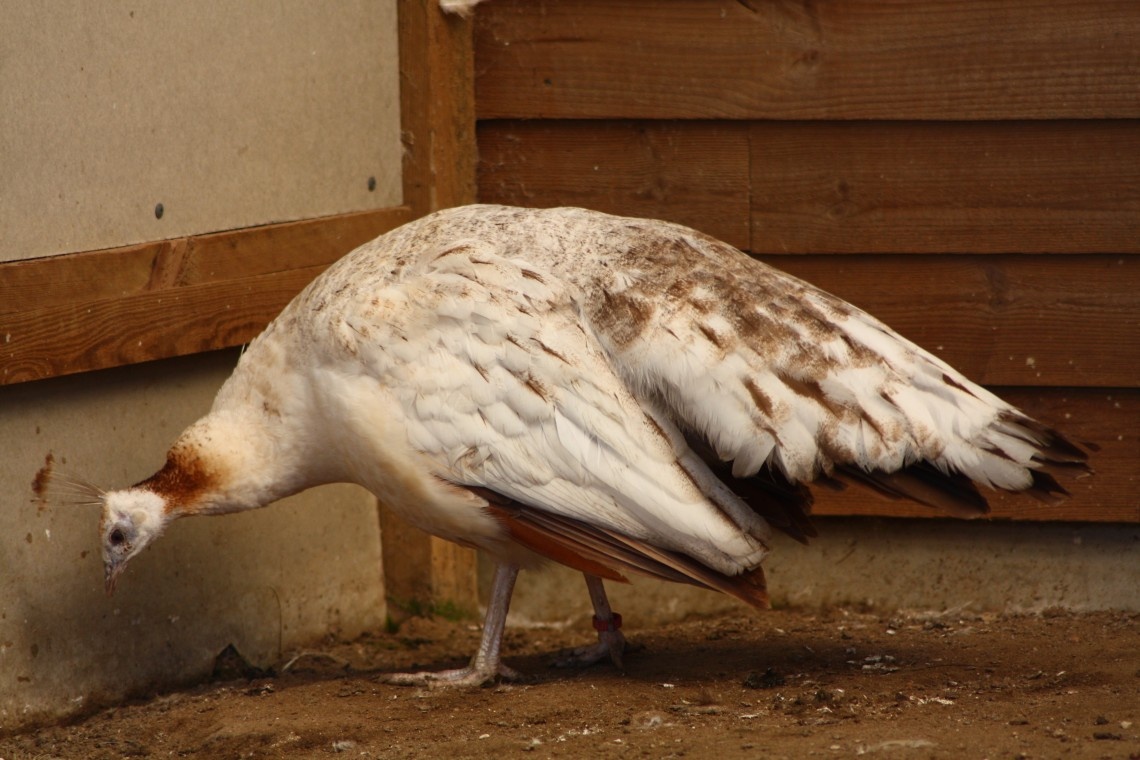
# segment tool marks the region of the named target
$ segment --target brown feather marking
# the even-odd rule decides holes
[[[672,439],[651,414],[644,414],[645,419],[648,423],[661,438],[672,445]],[[703,487],[689,470],[677,462],[677,468],[686,478],[696,491],[704,493]]]
[[[557,359],[563,363],[570,364],[566,357],[546,344],[542,341],[536,338],[531,338],[532,341],[538,345],[543,352]]]
[[[944,383],[972,397],[977,398],[973,392],[965,386],[955,380],[947,374],[943,372],[942,379]]]
[[[802,380],[786,373],[778,373],[777,378],[795,394],[814,402],[837,418],[842,418],[850,415],[850,410],[846,407],[827,396],[818,381],[812,380]]]
[[[717,334],[712,328],[702,323],[698,323],[697,326],[699,330],[704,336],[705,338],[719,349],[725,349],[725,342],[722,337]]]
[[[654,308],[650,303],[638,297],[603,289],[601,292],[604,308],[594,310],[593,315],[594,321],[606,330],[608,335],[620,346],[626,345],[640,336],[648,326],[654,314]]]
[[[544,401],[549,401],[549,393],[542,383],[531,375],[528,373],[523,383],[525,387],[537,396]]]
[[[164,466],[157,472],[146,479],[134,485],[133,488],[146,488],[164,498],[165,503],[165,512],[170,513],[182,509],[192,504],[204,493],[216,485],[217,476],[207,469],[202,461],[188,446],[176,445],[169,451]]]
[[[763,415],[770,419],[774,419],[774,408],[770,397],[760,388],[758,383],[751,377],[746,377],[743,382],[751,397],[754,403]]]

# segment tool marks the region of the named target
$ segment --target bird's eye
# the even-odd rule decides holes
[[[118,528],[114,528],[108,537],[112,545],[119,546],[125,542],[125,536],[122,530]]]

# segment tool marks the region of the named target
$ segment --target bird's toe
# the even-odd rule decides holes
[[[586,667],[608,659],[619,669],[623,669],[623,656],[626,646],[625,638],[620,631],[599,631],[598,642],[593,645],[579,647],[556,659],[553,664],[554,667]]]
[[[498,666],[473,665],[463,668],[440,671],[430,671],[386,674],[379,676],[376,680],[382,683],[403,686],[416,686],[434,688],[461,687],[480,687],[501,681],[516,682],[526,680],[521,673],[499,662]]]

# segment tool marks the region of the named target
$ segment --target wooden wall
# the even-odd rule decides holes
[[[1003,496],[992,500],[998,518],[1140,522],[1140,3],[1103,0],[1036,0],[806,3],[758,0],[684,0],[614,3],[603,0],[497,0],[479,7],[474,28],[479,201],[543,207],[569,205],[680,221],[710,233],[860,305],[1030,412],[1101,448],[1094,459],[1097,476],[1068,483],[1074,497],[1060,508]],[[854,492],[819,499],[817,513],[929,515],[927,511]]]

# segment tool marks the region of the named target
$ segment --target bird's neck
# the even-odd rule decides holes
[[[318,440],[322,426],[311,424],[312,410],[306,381],[290,367],[284,342],[271,329],[248,348],[232,376],[218,393],[211,412],[184,431],[168,453],[164,467],[144,483],[166,500],[168,512],[174,517],[196,514],[218,514],[260,507],[310,487],[335,480],[328,463],[328,442]]]
[[[283,431],[273,429],[262,420],[243,412],[214,411],[187,429],[169,450],[163,468],[138,485],[162,496],[171,517],[232,512],[260,507],[309,487],[309,473],[294,464],[298,453],[290,442],[275,440]]]

